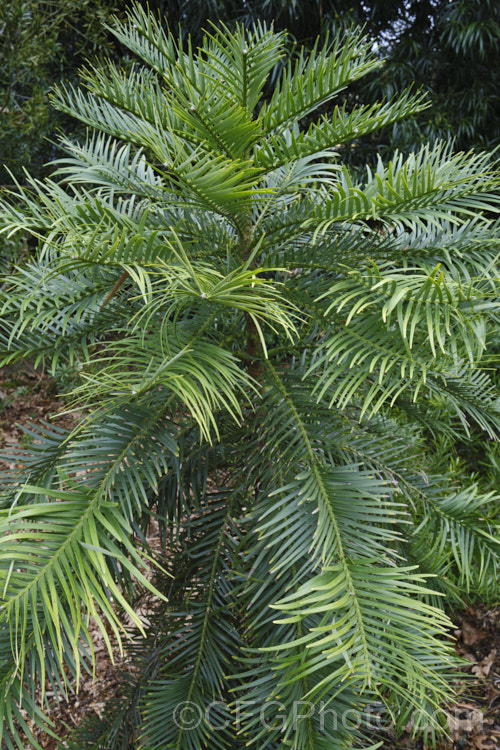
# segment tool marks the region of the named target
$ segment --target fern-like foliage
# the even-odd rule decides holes
[[[494,492],[445,461],[437,446],[480,433],[496,441],[500,428],[500,403],[490,354],[498,319],[499,183],[496,167],[485,154],[455,154],[443,143],[353,174],[339,161],[339,146],[425,108],[423,97],[403,92],[390,102],[320,113],[351,82],[379,67],[367,41],[355,34],[328,41],[286,65],[285,36],[262,26],[210,31],[197,51],[184,45],[153,16],[137,7],[113,27],[116,37],[139,61],[126,74],[115,64],[82,72],[84,88],[62,88],[54,94],[54,105],[90,126],[86,143],[63,142],[65,153],[48,181],[32,180],[1,200],[1,226],[9,236],[28,231],[39,240],[38,255],[8,277],[1,290],[0,352],[3,364],[25,358],[74,373],[74,386],[66,396],[81,417],[69,432],[48,424],[27,426],[30,440],[11,448],[1,494],[0,735],[7,748],[38,747],[24,716],[51,731],[44,716],[46,686],[59,695],[78,686],[82,669],[92,670],[91,617],[108,643],[132,636],[122,693],[103,717],[89,717],[65,746],[77,748],[285,748],[323,750],[378,746],[370,721],[373,711],[388,711],[398,731],[409,722],[438,732],[453,686],[455,659],[445,639],[450,625],[443,602],[498,590],[499,537]],[[280,61],[282,75],[269,94],[268,84]],[[147,544],[153,527],[163,551]]]

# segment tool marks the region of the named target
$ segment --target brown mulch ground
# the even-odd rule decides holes
[[[451,617],[458,628],[454,631],[455,641],[455,649],[458,655],[469,663],[463,666],[464,684],[458,689],[457,703],[447,708],[449,732],[450,736],[438,745],[438,750],[500,750],[500,606],[471,606]],[[384,750],[419,750],[423,747],[422,741],[413,741],[409,733],[396,741],[387,740],[383,747]]]
[[[468,663],[463,670],[469,677],[461,688],[457,704],[449,709],[450,738],[439,745],[439,750],[500,750],[500,606],[472,606],[455,615],[453,620],[457,624],[455,649]],[[50,421],[52,416],[64,408],[56,396],[55,387],[50,379],[33,371],[5,367],[0,373],[0,446],[4,447],[23,440],[20,425],[27,422]],[[58,703],[54,700],[49,715],[55,725],[55,731],[62,737],[90,713],[100,714],[107,699],[115,695],[119,689],[116,677],[116,667],[112,662],[97,627],[94,632],[97,664],[97,675],[94,680],[89,676],[83,675],[78,694]],[[384,750],[418,750],[422,747],[421,740],[417,743],[408,735],[393,741],[388,734],[384,741]],[[57,750],[57,743],[49,737],[40,737],[39,742],[45,750]],[[55,424],[67,427],[73,422],[70,414],[56,420]]]
[[[57,398],[55,384],[47,377],[30,369],[21,370],[13,366],[0,369],[0,445],[7,446],[11,443],[18,443],[22,438],[23,433],[20,426],[29,422],[48,421],[53,414],[61,410],[61,400]],[[60,424],[62,418],[64,427],[69,424],[68,417],[62,417],[56,424]]]

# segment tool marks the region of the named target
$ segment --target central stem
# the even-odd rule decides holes
[[[253,378],[258,379],[263,369],[260,357],[261,351],[261,346],[258,332],[254,321],[250,314],[246,311],[245,316],[247,337],[246,348],[246,352],[248,359],[248,364],[247,368],[249,373]],[[246,225],[244,234],[242,240],[242,250],[241,255],[243,260],[247,260],[250,252],[251,234],[251,223],[249,219]]]
[[[262,362],[260,358],[261,348],[258,332],[254,321],[248,313],[245,313],[247,337],[246,352],[249,363],[247,368],[250,375],[254,378],[258,379],[263,370]]]

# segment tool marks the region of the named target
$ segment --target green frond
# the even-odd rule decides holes
[[[248,115],[254,113],[261,99],[269,75],[273,69],[284,57],[284,35],[273,31],[260,24],[251,32],[239,24],[232,35],[228,35],[228,29],[224,27],[208,36],[205,44],[206,56],[205,76],[218,88],[223,83],[231,90],[241,106]],[[257,126],[260,131],[260,124],[257,119]]]
[[[443,354],[466,351],[470,362],[479,360],[484,350],[485,343],[480,336],[478,322],[497,309],[496,301],[482,291],[480,279],[467,279],[465,284],[458,282],[439,264],[432,268],[408,267],[395,271],[391,263],[381,267],[372,262],[372,266],[362,270],[349,271],[348,278],[333,284],[323,298],[333,297],[335,301],[325,311],[326,316],[333,308],[338,313],[343,309],[347,310],[346,325],[357,315],[377,310],[389,330],[396,323],[401,336],[412,349],[416,333],[427,337],[434,358],[438,347]]]
[[[223,747],[232,735],[231,718],[227,708],[229,700],[227,679],[241,644],[232,616],[232,586],[222,572],[232,566],[239,536],[238,530],[232,517],[234,501],[220,494],[212,497],[207,496],[198,518],[191,523],[187,543],[189,538],[189,555],[177,563],[173,587],[175,591],[169,598],[173,606],[167,633],[162,636],[159,651],[162,664],[158,678],[149,684],[143,701],[144,713],[141,744],[148,749],[157,747],[160,742],[169,748],[204,747],[208,739],[217,747]],[[186,704],[199,720],[195,726],[189,726],[189,720],[178,713]],[[222,729],[214,734],[210,722]]]
[[[288,379],[273,372],[271,381],[277,390],[274,402],[269,402],[263,428],[267,423],[273,427],[266,436],[275,464],[280,468],[282,484],[262,499],[257,526],[260,538],[254,547],[257,561],[266,559],[273,581],[291,570],[297,571],[288,585],[304,580],[294,592],[272,605],[292,615],[277,623],[292,624],[315,614],[321,614],[320,622],[303,628],[303,634],[288,642],[281,635],[279,643],[263,647],[268,651],[295,649],[294,669],[287,680],[296,680],[329,667],[326,676],[314,681],[309,693],[316,701],[323,695],[322,690],[333,689],[347,678],[356,680],[360,690],[384,684],[385,674],[391,675],[387,688],[409,705],[420,707],[424,696],[433,695],[436,706],[447,691],[446,682],[434,683],[426,665],[432,651],[440,661],[446,660],[446,648],[438,638],[448,625],[446,617],[435,616],[435,610],[414,600],[413,592],[425,593],[421,575],[396,566],[382,567],[381,561],[390,559],[392,545],[396,545],[399,534],[397,527],[405,518],[404,510],[390,498],[384,503],[386,483],[355,467],[336,467],[329,462],[327,435],[319,433],[314,413],[307,409],[307,388],[292,390],[286,386]],[[255,595],[261,597],[267,585],[253,584]],[[375,618],[385,618],[393,607],[395,616],[387,618],[386,629]],[[401,654],[399,645],[408,642],[409,650]],[[414,683],[408,685],[405,675],[410,670]],[[298,655],[305,646],[307,652],[303,660]],[[372,637],[376,629],[383,644]],[[289,435],[282,448],[280,436]],[[377,596],[382,596],[387,605],[382,606]],[[271,403],[279,410],[273,414]],[[287,411],[289,415],[287,423],[283,417]]]
[[[494,383],[488,373],[477,369],[464,368],[464,370],[456,372],[446,379],[445,383],[437,383],[433,380],[428,379],[428,386],[434,402],[438,405],[449,406],[466,435],[470,433],[470,424],[476,424],[492,439],[497,439],[500,432],[500,404],[498,398],[498,393]]]
[[[148,163],[142,151],[138,149],[133,152],[130,144],[121,144],[100,134],[96,134],[82,145],[63,140],[61,145],[69,156],[57,160],[56,164],[60,165],[54,174],[68,177],[73,184],[83,183],[87,185],[108,186],[115,196],[121,192],[129,195],[133,191],[134,195],[161,202],[165,199],[165,191],[161,177]]]
[[[147,566],[131,540],[134,504],[148,502],[141,483],[156,485],[161,474],[166,470],[165,449],[175,452],[175,442],[168,424],[160,431],[161,418],[147,410],[129,410],[123,412],[91,425],[81,434],[71,438],[62,431],[35,433],[33,449],[19,452],[16,459],[23,462],[24,481],[53,477],[55,460],[59,460],[58,477],[69,483],[68,477],[86,464],[85,481],[73,482],[74,489],[45,488],[24,484],[19,488],[19,476],[13,476],[11,494],[15,494],[15,503],[2,512],[4,529],[0,543],[0,558],[3,570],[3,595],[2,620],[9,626],[11,649],[9,659],[16,665],[16,673],[22,675],[24,661],[35,651],[38,661],[37,675],[43,685],[46,675],[60,673],[63,687],[67,681],[61,665],[67,662],[69,652],[74,664],[73,674],[78,683],[82,658],[80,641],[90,643],[88,632],[89,618],[93,616],[111,649],[107,626],[118,640],[123,628],[121,610],[142,631],[143,625],[124,595],[129,582],[138,581],[149,590],[156,591],[145,575]],[[130,471],[134,477],[134,484],[130,482]],[[51,645],[49,650],[46,645],[47,637]],[[123,475],[125,465],[129,474]]]
[[[26,739],[35,750],[44,750],[37,741],[32,731],[33,723],[51,737],[58,739],[52,728],[53,726],[40,708],[30,688],[26,686],[16,674],[16,666],[12,662],[10,652],[5,649],[5,639],[0,635],[1,646],[0,659],[0,741],[7,750],[24,750],[25,746],[19,734],[19,727],[24,734]],[[25,720],[28,714],[31,721]]]
[[[479,215],[471,220],[459,225],[444,221],[437,227],[428,227],[425,231],[418,229],[400,234],[396,239],[394,252],[395,258],[411,258],[413,262],[437,264],[442,263],[451,275],[456,273],[465,281],[469,279],[488,279],[491,290],[496,289],[496,269],[500,247],[499,221],[487,221],[483,216]]]
[[[93,127],[96,122],[100,123],[100,131],[117,138],[121,138],[139,147],[145,148],[146,144],[140,126],[147,121],[135,114],[121,109],[102,98],[95,98],[71,84],[62,84],[54,90],[52,97],[52,104],[59,110],[69,115],[76,117],[86,125]]]
[[[388,302],[379,300],[384,283],[380,278],[373,286],[375,295],[370,294],[370,281],[366,286],[345,280],[333,285],[333,293],[341,292],[334,304],[339,316],[333,316],[332,325],[314,359],[308,372],[320,376],[314,387],[320,399],[328,395],[330,405],[337,404],[343,409],[354,397],[362,403],[361,418],[365,413],[373,415],[386,404],[395,405],[401,397],[410,396],[415,403],[419,398],[442,399],[451,405],[466,431],[470,417],[493,437],[498,432],[498,408],[495,388],[487,374],[467,363],[465,357],[476,361],[485,346],[484,336],[474,316],[462,310],[460,289],[455,303],[449,293],[443,303],[432,303],[433,297],[440,300],[444,286],[444,274],[438,283],[432,275],[413,279],[421,287],[422,303],[416,295],[412,300],[409,286],[396,282],[392,288],[392,296]],[[485,303],[481,312],[488,313],[488,308],[496,311],[496,302]],[[445,334],[452,339],[451,352],[444,348]],[[420,326],[411,324],[420,318]],[[439,350],[435,345],[435,340],[441,345]]]
[[[198,423],[205,438],[211,441],[213,429],[217,434],[216,412],[225,408],[237,421],[241,414],[241,403],[255,387],[247,373],[242,370],[233,354],[214,343],[199,338],[200,330],[193,334],[191,325],[184,327],[178,324],[172,334],[165,325],[161,331],[145,337],[125,337],[116,344],[114,352],[106,356],[93,358],[93,363],[105,365],[98,374],[82,371],[83,383],[72,391],[79,401],[90,402],[98,397],[111,399],[117,403],[125,403],[131,399],[140,401],[152,391],[161,389],[164,406],[175,402],[183,405]],[[128,366],[132,354],[135,365]]]
[[[406,568],[380,565],[379,560],[350,561],[348,586],[343,565],[326,566],[323,571],[273,606],[285,614],[278,622],[302,621],[310,614],[318,612],[322,615],[319,625],[310,630],[300,641],[301,646],[307,648],[304,664],[297,667],[294,680],[318,670],[327,660],[330,667],[329,675],[315,685],[313,693],[318,694],[330,684],[334,684],[345,678],[352,677],[377,687],[382,685],[418,710],[425,702],[425,697],[438,707],[449,692],[444,677],[438,681],[427,664],[437,658],[452,669],[453,658],[441,638],[450,626],[447,616],[419,600],[417,595],[426,593],[423,576]],[[377,632],[376,648],[370,647]],[[279,647],[286,648],[294,643]]]
[[[76,271],[67,270],[56,275],[52,263],[43,261],[35,265],[27,265],[17,271],[15,275],[7,279],[8,293],[0,296],[3,303],[0,327],[0,359],[4,364],[28,356],[34,357],[35,367],[43,358],[53,373],[63,360],[72,365],[78,362],[79,357],[88,358],[90,346],[114,326],[126,324],[131,314],[130,305],[118,304],[115,297],[113,304],[103,308],[102,304],[115,281],[107,272],[95,273],[95,266],[91,277]]]
[[[341,107],[337,105],[332,112],[309,125],[308,129],[300,132],[288,131],[269,134],[257,144],[254,152],[257,163],[267,171],[274,170],[279,167],[313,155],[318,157],[329,156],[331,160],[338,160],[338,148],[341,144],[366,135],[407,116],[411,112],[425,108],[425,98],[421,95],[412,95],[407,91],[398,98],[386,103],[362,106],[348,110],[345,103]],[[318,175],[320,165],[316,161],[310,167],[309,174],[311,179]],[[296,183],[289,191],[298,188]]]
[[[160,408],[151,409],[149,404],[128,404],[113,412],[95,416],[89,424],[81,429],[76,437],[68,443],[65,454],[60,460],[60,467],[69,475],[77,471],[82,464],[86,464],[85,484],[96,488],[101,485],[104,493],[112,493],[130,523],[148,506],[148,492],[157,492],[160,479],[176,461],[179,451],[177,440],[179,429]]]
[[[61,659],[63,652],[62,633],[70,644],[75,660],[79,664],[79,641],[82,636],[88,641],[88,617],[94,617],[109,646],[109,639],[104,623],[108,623],[118,640],[123,626],[111,602],[121,607],[138,627],[142,627],[141,622],[109,573],[108,557],[117,560],[132,577],[151,587],[141,570],[145,564],[129,540],[130,525],[115,504],[103,499],[102,495],[64,490],[41,489],[27,485],[22,490],[15,510],[1,511],[0,524],[2,535],[0,546],[3,597],[2,620],[9,622],[12,638],[12,659],[20,669],[29,648],[37,649],[42,665],[42,685],[45,677],[41,633],[48,631],[54,648]],[[23,495],[42,494],[49,501],[22,504]],[[27,630],[28,612],[32,618],[32,630]]]
[[[321,210],[322,219],[318,221],[314,218],[310,219],[309,226],[315,227],[315,235],[325,232],[334,224],[340,221],[360,221],[372,219],[394,226],[401,230],[420,228],[424,230],[429,226],[439,227],[443,221],[461,224],[465,218],[474,217],[481,211],[498,211],[497,176],[488,154],[451,154],[450,147],[443,144],[438,144],[432,148],[425,146],[405,159],[399,153],[386,167],[380,159],[374,173],[367,167],[367,182],[355,184],[348,170],[344,167],[338,184],[326,198]]]
[[[64,669],[53,642],[51,633],[48,628],[37,636],[43,648],[43,656],[34,648],[28,651],[24,662],[21,666],[12,659],[12,636],[6,623],[2,622],[0,629],[0,687],[1,695],[0,718],[0,741],[5,748],[24,750],[28,741],[31,747],[43,750],[33,735],[40,731],[55,739],[54,725],[47,715],[52,701],[67,700],[69,691],[73,691],[77,680],[79,667],[91,676],[95,666],[92,662],[88,642],[82,637],[78,645],[80,661],[78,665],[74,658],[73,651],[65,633],[61,633],[64,658]],[[26,620],[26,631],[31,633],[31,646],[34,642],[32,617],[28,612]],[[36,689],[44,675],[46,681],[41,692]],[[49,695],[51,691],[53,697],[50,702]]]
[[[55,425],[42,422],[38,425],[27,423],[23,429],[23,434],[27,436],[30,441],[30,446],[15,444],[8,449],[4,449],[0,455],[1,460],[14,467],[2,472],[0,487],[0,500],[2,507],[10,504],[20,485],[28,484],[35,484],[39,486],[49,486],[58,479],[57,465],[67,449],[68,442],[71,432]]]
[[[380,62],[370,50],[369,45],[358,32],[351,29],[345,37],[326,41],[321,47],[317,41],[312,51],[307,53],[303,48],[294,63],[290,62],[282,74],[269,101],[264,104],[260,113],[264,135],[278,133],[307,115],[332,99],[349,84],[380,67]]]
[[[148,683],[158,675],[158,654],[153,634],[146,642],[141,638],[132,646],[128,644],[127,651],[128,670],[117,670],[117,677],[119,684],[119,694],[107,702],[105,714],[88,713],[65,741],[65,746],[73,750],[129,750],[136,742],[138,729],[141,724],[141,702]]]
[[[491,493],[484,494],[478,491],[477,485],[473,485],[460,491],[444,495],[441,488],[427,487],[419,507],[422,511],[417,518],[419,522],[413,533],[413,544],[419,548],[419,558],[424,566],[434,566],[438,569],[448,565],[451,561],[458,572],[456,576],[457,588],[467,594],[483,592],[488,597],[488,589],[497,590],[500,552],[500,540],[498,522],[489,509],[491,503],[498,503],[498,496]],[[453,578],[453,570],[448,567],[448,578]]]
[[[189,65],[190,57],[182,52],[182,40],[174,39],[173,35],[164,29],[159,19],[144,9],[137,3],[127,10],[127,18],[114,18],[113,24],[108,27],[115,37],[149,66],[153,70],[165,76],[169,84],[181,85],[185,75],[192,74],[192,83],[196,83],[196,69]]]

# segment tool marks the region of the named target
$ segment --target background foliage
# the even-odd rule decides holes
[[[11,179],[4,167],[10,168],[18,179],[23,179],[23,168],[28,168],[32,174],[39,174],[44,164],[54,158],[56,137],[58,128],[68,132],[74,126],[51,107],[48,100],[49,87],[62,80],[74,79],[85,58],[114,54],[114,47],[104,25],[114,7],[110,2],[90,0],[61,2],[50,0],[8,0],[0,6],[0,106],[2,114],[0,129],[1,184],[10,183]]]

